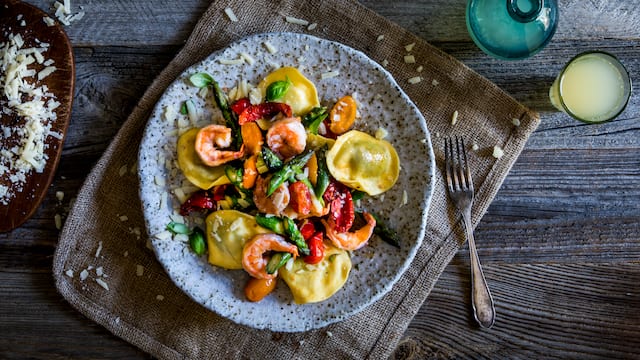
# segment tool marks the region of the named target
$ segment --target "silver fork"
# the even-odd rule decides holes
[[[483,328],[491,328],[495,320],[495,309],[492,297],[485,279],[481,265],[478,256],[474,239],[471,221],[471,210],[474,197],[473,185],[463,139],[455,136],[455,147],[452,138],[445,139],[445,158],[446,176],[448,187],[449,195],[462,214],[468,240],[471,260],[471,265],[472,303],[475,319]]]

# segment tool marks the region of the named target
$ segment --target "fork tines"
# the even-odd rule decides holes
[[[447,183],[450,192],[465,190],[473,191],[473,185],[471,177],[465,149],[464,139],[457,136],[455,136],[455,146],[452,138],[445,138],[445,163]],[[455,149],[455,156],[454,153],[454,147]]]

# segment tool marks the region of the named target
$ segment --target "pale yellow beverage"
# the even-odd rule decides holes
[[[605,122],[614,118],[621,113],[626,106],[631,92],[631,82],[624,66],[612,55],[602,52],[588,52],[577,56],[567,64],[550,89],[550,98],[553,105],[560,110],[565,112],[577,119],[591,123]]]

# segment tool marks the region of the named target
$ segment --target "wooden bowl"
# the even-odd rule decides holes
[[[28,78],[28,82],[36,82],[37,86],[46,85],[50,92],[54,94],[60,106],[54,110],[57,117],[50,130],[63,136],[59,137],[47,136],[45,140],[45,148],[44,152],[48,158],[43,171],[39,173],[32,169],[27,175],[21,191],[15,191],[15,196],[9,199],[8,204],[0,203],[0,232],[8,232],[24,223],[36,210],[46,194],[54,176],[62,151],[71,113],[75,81],[75,71],[73,51],[66,33],[57,21],[53,26],[48,26],[43,19],[50,16],[34,6],[14,0],[0,0],[0,42],[5,43],[8,39],[8,34],[20,34],[24,41],[23,48],[38,46],[37,40],[50,44],[49,48],[44,54],[46,59],[52,59],[57,70],[40,81],[36,78]],[[0,125],[15,124],[25,120],[14,114],[10,116],[0,111]],[[6,138],[0,132],[0,148],[5,149],[15,145],[15,137]],[[0,174],[0,185],[15,186],[9,179],[7,174]],[[36,62],[28,67],[40,72],[45,66]],[[3,89],[0,96],[5,97]]]

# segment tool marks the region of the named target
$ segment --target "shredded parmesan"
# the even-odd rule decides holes
[[[412,64],[416,62],[415,59],[416,58],[412,55],[405,55],[404,58],[404,62],[408,64]]]
[[[513,118],[512,120],[512,124],[517,127],[521,126],[519,125],[521,124],[519,119],[517,118]]]
[[[407,52],[411,52],[413,49],[415,45],[415,43],[410,43],[412,44],[405,45],[405,49]]]
[[[418,72],[422,72],[423,70],[423,66],[421,65],[417,67],[416,70]]]
[[[264,41],[263,44],[267,50],[270,54],[276,54],[278,51],[278,49],[268,41]]]
[[[420,76],[416,76],[416,77],[409,78],[408,81],[411,84],[416,84],[422,81],[422,78]]]
[[[229,20],[233,22],[237,22],[239,21],[237,17],[234,13],[232,9],[228,7],[224,9],[225,14],[228,16]]]
[[[136,264],[136,274],[138,277],[143,276],[144,272],[144,266],[138,264],[137,266]]]
[[[333,78],[339,76],[339,71],[329,71],[321,74],[321,79],[326,79]]]
[[[108,284],[103,280],[99,278],[96,278],[95,281],[103,288],[108,291],[109,289]]]
[[[311,23],[307,28],[307,30],[311,31],[315,29],[316,29],[318,24],[316,23]]]
[[[452,126],[456,124],[458,119],[458,115],[459,115],[457,110],[453,112],[451,123]]]
[[[300,25],[306,26],[310,23],[306,20],[293,17],[289,16],[285,16],[285,20],[290,23]]]
[[[246,61],[241,57],[240,57],[236,59],[219,59],[219,63],[223,65],[239,65],[244,63]]]
[[[48,65],[42,69],[35,80],[36,70],[28,67],[36,62],[46,64],[50,61],[45,59],[45,54],[49,49],[49,44],[43,43],[38,43],[38,47],[24,48],[25,42],[20,34],[7,34],[7,42],[0,43],[0,108],[3,114],[16,118],[12,123],[0,125],[0,135],[6,139],[0,152],[0,204],[7,205],[16,194],[22,192],[28,176],[31,172],[42,173],[49,157],[44,153],[48,146],[46,139],[50,136],[61,139],[61,135],[54,131],[53,126],[57,118],[55,111],[60,104],[45,84],[40,84],[41,80],[55,71],[55,67]]]
[[[497,159],[501,158],[504,154],[504,153],[503,149],[496,145],[495,147],[494,145],[492,156]]]
[[[377,37],[377,41],[381,41],[384,40],[385,36],[384,38],[384,35],[380,35]]]
[[[241,58],[249,64],[249,65],[253,65],[255,63],[255,59],[247,53],[245,52],[241,52],[240,54]]]

